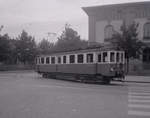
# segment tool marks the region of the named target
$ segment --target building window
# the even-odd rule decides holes
[[[63,63],[66,64],[66,56],[63,56]]]
[[[77,60],[78,63],[83,63],[84,57],[84,55],[83,54],[79,54],[77,57],[78,62]]]
[[[104,40],[105,42],[109,41],[112,37],[114,33],[114,30],[112,25],[107,25],[104,30],[104,34],[105,38]]]
[[[87,63],[92,63],[93,61],[93,54],[87,54]]]
[[[49,58],[50,57],[46,57],[46,64],[49,64],[50,63]]]
[[[143,50],[143,62],[145,62],[150,63],[150,48],[147,48]]]
[[[51,64],[55,64],[55,57],[51,57]]]
[[[42,57],[41,60],[41,64],[44,64],[44,57]]]
[[[144,31],[144,35],[143,33],[144,36],[143,38],[145,39],[143,40],[150,40],[150,23],[146,23],[145,25],[144,23],[144,29],[143,27]]]
[[[71,55],[69,56],[70,58],[70,63],[75,63],[75,55]]]

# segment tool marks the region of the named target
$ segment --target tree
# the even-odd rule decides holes
[[[29,35],[28,34],[27,32],[23,30],[21,34],[18,38],[18,40],[16,46],[16,50],[19,61],[23,62],[24,64],[28,63],[26,64],[33,64],[34,62],[35,56],[36,58],[37,50],[35,41],[33,37]]]
[[[76,31],[70,27],[71,26],[67,24],[66,23],[65,28],[60,37],[58,37],[58,40],[55,46],[55,49],[59,51],[65,51],[77,49],[85,47],[87,47],[88,44],[87,41],[81,40],[80,36],[78,35],[77,31]]]
[[[44,54],[48,53],[53,50],[54,44],[49,42],[48,40],[44,39],[40,42],[39,42],[38,46],[38,50],[40,54]]]
[[[0,62],[2,62],[4,64],[12,64],[13,63],[14,64],[16,59],[15,48],[15,40],[10,38],[8,34],[1,35],[0,33]],[[4,26],[2,24],[0,27],[0,32],[1,32]]]
[[[128,73],[129,63],[129,59],[132,58],[139,58],[139,57],[142,52],[143,48],[146,45],[138,39],[138,34],[137,32],[138,24],[134,22],[134,23],[128,26],[127,27],[125,23],[124,22],[120,29],[121,32],[117,32],[113,35],[111,43],[117,47],[117,49],[125,51],[125,56],[127,63],[127,71]]]
[[[9,34],[4,34],[6,35],[0,35],[0,62],[6,63],[9,58],[10,53],[11,49],[10,51],[10,46],[9,39],[10,39],[8,35]]]

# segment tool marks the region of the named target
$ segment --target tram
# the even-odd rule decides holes
[[[84,82],[89,81],[93,82],[94,81],[100,81],[106,84],[108,84],[112,81],[123,81],[125,77],[124,78],[125,68],[125,55],[124,51],[122,51],[106,48],[92,48],[88,49],[75,50],[71,51],[61,52],[52,53],[44,55],[38,55],[36,59],[36,64],[35,71],[41,74],[42,74],[43,77],[56,78],[61,76],[64,80],[65,79]]]

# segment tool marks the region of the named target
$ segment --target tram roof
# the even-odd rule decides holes
[[[113,47],[108,46],[110,47],[106,46],[96,46],[98,47],[93,47],[81,48],[72,50],[62,51],[56,51],[50,52],[46,54],[40,54],[39,56],[54,55],[63,55],[68,54],[83,53],[91,52],[104,51],[117,51],[117,49],[112,46]]]

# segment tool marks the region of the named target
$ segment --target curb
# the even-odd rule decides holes
[[[124,82],[137,83],[150,83],[150,82],[142,81],[124,81]]]

